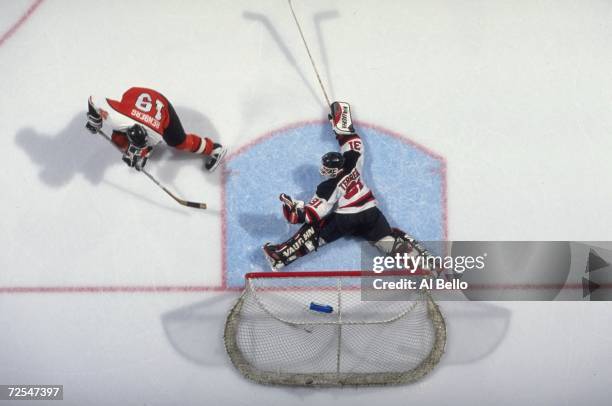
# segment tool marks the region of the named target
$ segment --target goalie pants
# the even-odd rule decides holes
[[[382,212],[377,207],[373,207],[361,212],[348,214],[334,213],[322,220],[319,226],[319,237],[327,243],[332,242],[342,237],[351,235],[361,237],[373,243],[375,243],[384,237],[394,234],[387,220]]]

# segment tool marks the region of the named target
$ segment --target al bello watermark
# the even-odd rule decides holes
[[[401,278],[395,281],[387,281],[380,278],[372,280],[372,287],[376,290],[419,290],[423,289],[432,290],[464,290],[469,287],[467,282],[456,279],[449,281],[440,278],[432,279],[422,279],[419,281],[407,278]]]

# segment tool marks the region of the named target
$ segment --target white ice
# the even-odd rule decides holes
[[[0,175],[0,288],[22,287],[177,286],[215,287],[221,285],[221,173],[205,174],[197,158],[163,149],[149,164],[153,173],[183,197],[207,201],[211,209],[203,213],[179,207],[141,175],[129,170],[106,143],[83,129],[87,96],[94,93],[117,97],[130,86],[141,85],[161,90],[184,113],[184,127],[220,140],[234,150],[267,131],[298,121],[324,118],[326,110],[285,1],[106,1],[46,0],[0,45],[2,169]],[[356,118],[400,132],[447,158],[449,233],[451,239],[548,240],[611,240],[612,153],[612,3],[608,1],[345,1],[295,1],[295,6],[331,97],[352,102]],[[224,317],[237,292],[12,293],[0,292],[0,384],[64,384],[66,404],[186,405],[403,404],[606,404],[612,373],[610,305],[606,303],[441,303],[449,325],[448,351],[438,369],[416,385],[395,388],[315,390],[262,387],[246,381],[229,365],[221,339]],[[32,4],[33,0],[0,3],[0,33],[8,32]]]

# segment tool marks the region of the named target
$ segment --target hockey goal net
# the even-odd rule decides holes
[[[229,313],[225,327],[225,347],[233,364],[245,376],[259,383],[299,386],[385,385],[409,383],[418,380],[434,368],[443,353],[446,340],[445,322],[437,306],[426,290],[414,290],[400,301],[362,300],[362,283],[368,278],[386,279],[386,275],[360,272],[264,272],[247,274],[244,292]]]

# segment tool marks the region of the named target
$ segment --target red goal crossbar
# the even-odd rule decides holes
[[[245,274],[245,279],[272,278],[297,278],[320,277],[374,277],[397,276],[428,276],[432,275],[432,272],[420,269],[413,272],[404,270],[405,271],[387,271],[379,273],[371,271],[306,271],[284,272],[253,272]]]

